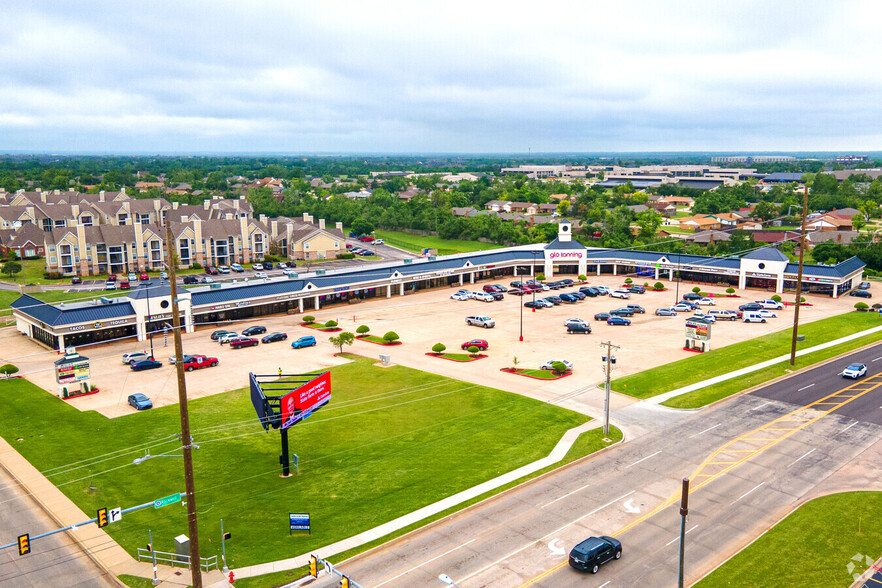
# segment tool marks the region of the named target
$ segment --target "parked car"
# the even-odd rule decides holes
[[[737,314],[733,311],[727,310],[709,310],[707,314],[714,317],[718,320],[728,320],[733,321],[738,318]]]
[[[188,362],[185,357],[183,364],[184,369],[189,372],[195,369],[200,369],[208,367],[215,367],[219,363],[217,358],[212,358],[201,355],[195,355],[190,358]]]
[[[139,276],[139,280],[141,281],[145,281],[149,280],[149,276],[148,273],[144,272],[141,272]]]
[[[239,337],[229,342],[232,349],[239,349],[245,347],[256,346],[260,343],[257,339],[248,337]]]
[[[854,379],[864,376],[867,372],[867,366],[862,363],[855,363],[848,365],[843,371],[841,376]]]
[[[142,352],[135,352],[131,353],[127,353],[122,356],[122,362],[129,365],[137,361],[145,360],[146,359],[150,359],[150,355],[146,353]]]
[[[555,305],[550,301],[544,298],[542,298],[535,301],[538,306],[537,307],[547,308],[551,308]]]
[[[486,340],[476,339],[475,339],[462,343],[461,348],[463,350],[468,350],[471,346],[477,347],[480,351],[484,351],[490,346]]]
[[[358,240],[364,242],[371,242],[375,241],[375,238],[369,235],[363,235],[359,237],[358,236]]]
[[[618,316],[610,316],[607,320],[607,324],[611,325],[628,326],[632,323],[629,319]]]
[[[757,303],[746,303],[738,307],[738,310],[743,312],[748,311],[755,311],[762,310],[762,306]]]
[[[563,285],[568,287],[571,286],[575,283],[573,279],[566,278],[559,281],[563,284]]]
[[[594,320],[597,321],[606,321],[610,318],[611,314],[602,312],[600,313],[596,313],[594,316]]]
[[[297,275],[297,273],[290,267],[287,269],[283,270],[283,273],[287,276],[292,277]]]
[[[482,289],[485,292],[490,293],[495,292],[497,287],[496,286],[492,284],[487,284],[489,285],[484,285]]]
[[[525,284],[521,281],[514,281],[510,282],[510,287],[522,289]]]
[[[624,307],[609,311],[609,316],[618,316],[631,317],[634,315],[634,311],[629,308]]]
[[[379,245],[384,244],[384,240],[379,238],[378,238],[373,241],[374,245]]]
[[[599,291],[595,288],[586,286],[579,288],[579,292],[583,293],[589,297],[595,297],[599,296]]]
[[[866,290],[870,289],[871,285],[869,281],[859,282],[858,288],[861,290]]]
[[[597,285],[599,286],[595,286],[595,288],[600,294],[601,295],[609,295],[611,291],[608,287],[601,285]]]
[[[276,266],[277,268],[283,270],[288,268],[288,265],[284,262],[278,262]]]
[[[703,298],[700,294],[692,292],[690,292],[683,295],[683,300],[687,300],[689,301],[694,300],[698,300],[702,298]]]
[[[526,286],[527,285],[534,289],[545,291],[549,290],[551,288],[547,285],[539,282],[535,280],[530,280],[526,282]]]
[[[152,357],[147,359],[142,360],[131,363],[130,366],[133,371],[140,371],[158,368],[162,366],[161,362],[154,360]]]
[[[263,326],[252,326],[247,328],[242,331],[242,335],[247,336],[251,336],[266,333],[267,329]]]
[[[107,280],[108,281],[113,282],[117,281],[117,275],[112,273],[108,275]]]
[[[495,325],[495,321],[490,318],[486,316],[470,316],[465,319],[466,324],[472,326],[477,326],[485,328],[493,328]]]
[[[524,307],[529,308],[545,308],[545,306],[540,299],[535,301],[528,301],[523,304]]]
[[[75,276],[71,278],[71,284],[74,285],[78,284],[82,284],[82,280],[79,276]]]
[[[592,333],[590,325],[583,323],[574,323],[567,326],[567,330],[568,334],[579,333],[588,334]]]
[[[575,297],[579,300],[584,300],[587,296],[583,293],[578,291],[574,291],[568,294]]]
[[[126,279],[118,282],[118,285],[119,289],[130,289],[130,282]]]
[[[609,295],[614,298],[625,299],[630,299],[630,291],[622,289],[618,289],[613,291]]]
[[[472,292],[471,295],[472,299],[485,302],[492,302],[495,300],[492,295],[485,292]]]
[[[635,304],[627,304],[626,307],[630,309],[635,313],[640,314],[645,314],[645,310],[642,306]]]
[[[280,341],[287,340],[287,334],[285,333],[274,332],[267,335],[262,338],[261,342],[265,344]]]
[[[520,296],[524,296],[527,292],[521,289],[517,288],[513,288],[506,292],[510,295]]]
[[[701,306],[714,306],[716,305],[715,301],[711,298],[705,297],[703,297],[695,301],[695,303]]]
[[[850,296],[864,298],[872,298],[872,294],[869,291],[865,290],[853,290],[850,292]]]
[[[240,273],[244,272],[244,268],[239,264],[238,263],[234,263],[230,265],[230,268],[233,272]]]
[[[228,266],[227,266],[222,265],[217,267],[219,273],[222,274],[227,275],[225,274],[230,274],[231,270]]]
[[[235,335],[236,333],[226,330],[219,330],[212,332],[212,333],[210,337],[212,341],[218,341],[222,336],[226,335],[231,334]]]
[[[544,370],[553,370],[553,364],[558,362],[563,363],[566,367],[566,371],[572,371],[573,365],[569,361],[560,359],[551,360],[547,361],[540,365],[539,369]]]
[[[117,286],[115,282],[113,281],[108,280],[105,284],[105,288],[104,289],[108,291],[116,290]]]
[[[554,305],[559,305],[562,301],[560,297],[558,296],[553,295],[551,296],[547,296],[542,299],[549,302],[550,302]]]
[[[710,324],[716,323],[716,318],[712,315],[700,313],[696,313],[690,317],[686,317],[687,320],[694,321],[701,321]]]
[[[655,316],[677,316],[677,311],[672,308],[660,308],[655,311]]]
[[[233,341],[242,337],[236,333],[232,332],[218,338],[218,342],[222,345]]]
[[[563,283],[559,281],[554,281],[550,282],[547,282],[546,285],[552,290],[558,290],[564,287]]]
[[[487,293],[487,295],[492,296],[495,301],[503,300],[504,298],[504,294],[500,292],[493,292],[491,293]]]
[[[291,347],[297,349],[305,347],[314,346],[317,344],[315,337],[311,335],[303,336],[299,338],[292,342]]]
[[[149,409],[153,407],[152,401],[145,395],[141,393],[136,393],[128,396],[128,404],[133,407],[139,410]]]
[[[628,288],[628,290],[632,293],[641,294],[645,294],[646,290],[644,286],[637,285],[633,285]]]
[[[259,272],[255,272],[255,278],[260,279],[268,279],[268,275],[264,272],[258,271]]]
[[[764,300],[756,301],[756,303],[760,304],[764,309],[777,310],[784,310],[784,303],[769,299]]]
[[[762,310],[756,311],[754,311],[765,318],[777,318],[777,314],[769,310],[763,309]]]
[[[469,300],[471,298],[469,294],[461,292],[457,292],[450,296],[451,299],[461,301],[465,300]]]
[[[205,284],[209,284],[214,283],[214,281],[211,277],[207,276],[203,276],[200,281],[201,283]]]
[[[579,318],[569,318],[571,319],[567,319],[564,323],[564,326],[569,326],[572,324],[588,324],[583,319]]]
[[[207,265],[206,267],[205,265],[204,272],[208,275],[217,275],[220,273],[219,272],[216,267],[211,265]]]
[[[197,284],[199,280],[197,277],[193,276],[185,276],[183,279],[183,284],[188,285],[193,284]]]
[[[186,362],[190,360],[195,357],[197,356],[195,355],[184,354],[182,357],[183,357],[182,362]],[[168,358],[168,363],[171,365],[175,365],[176,361],[176,356],[172,356]]]
[[[695,309],[690,305],[682,303],[678,303],[670,308],[676,312],[690,312]]]
[[[165,280],[169,279],[169,275],[168,272],[164,271],[161,271],[160,274],[160,278]]]
[[[131,282],[139,280],[138,279],[138,275],[133,272],[129,272],[127,275],[128,280]]]
[[[567,303],[574,303],[580,299],[572,294],[574,293],[563,293],[558,296],[562,302]]]
[[[744,311],[742,317],[743,322],[747,323],[754,322],[764,323],[768,320],[756,311]]]
[[[570,566],[577,570],[588,571],[595,574],[599,571],[600,566],[612,560],[621,558],[622,552],[622,545],[620,541],[614,538],[606,536],[590,537],[578,544],[571,550],[568,560]]]

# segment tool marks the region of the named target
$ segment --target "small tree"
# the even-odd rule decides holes
[[[665,288],[664,284],[660,282],[656,282],[653,287],[654,290],[664,290]]]
[[[735,289],[733,287],[729,287],[726,289],[726,293],[730,295],[731,295],[735,293]]]
[[[545,277],[544,273],[538,273],[536,276],[536,280],[540,282],[545,281],[546,277]]]
[[[356,331],[359,335],[363,335],[367,334],[370,330],[369,326],[365,325],[359,325],[361,326],[357,327]]]
[[[645,288],[649,288],[649,284],[648,282],[644,282],[643,287]]]
[[[582,282],[584,282],[587,280],[587,276],[584,274],[579,274],[578,276],[578,280]]]
[[[517,368],[517,366],[519,363],[519,361],[517,357],[515,356],[513,356],[512,361],[514,368]]]
[[[432,346],[432,352],[438,355],[442,354],[446,349],[445,345],[439,342]]]
[[[350,332],[342,332],[337,336],[333,336],[329,337],[329,340],[333,345],[338,347],[341,354],[343,351],[343,345],[352,345],[355,339],[355,335]]]
[[[806,301],[805,297],[802,297],[801,295],[800,300],[800,304],[802,304],[806,302]]]
[[[567,365],[562,362],[556,361],[552,363],[552,367],[553,373],[557,374],[561,374],[568,371]]]
[[[470,357],[475,357],[478,352],[479,352],[479,348],[477,346],[473,345],[468,348],[468,350]]]
[[[338,323],[337,322],[333,320],[329,320],[323,325],[326,327],[334,327],[338,326]]]
[[[869,305],[863,302],[859,302],[854,305],[855,309],[860,312],[865,312],[869,309]],[[0,371],[2,371],[2,368],[0,368]]]
[[[771,300],[775,301],[776,302],[781,302],[782,300],[781,296],[780,296],[776,294],[776,295],[771,296]]]
[[[392,331],[389,331],[383,335],[383,340],[387,343],[392,343],[399,339],[400,338],[398,334]]]
[[[22,265],[16,261],[9,260],[3,263],[0,267],[0,271],[5,275],[11,278],[22,270]]]
[[[701,288],[698,286],[696,286],[692,288],[692,292],[697,293],[701,292]]]
[[[629,285],[633,283],[633,280],[629,277],[627,277],[624,281],[624,283]]]
[[[315,317],[310,315],[305,315],[302,320],[306,324],[313,324],[315,321]]]
[[[0,373],[4,374],[7,379],[11,375],[17,373],[20,369],[16,366],[11,364],[5,364],[0,367]]]

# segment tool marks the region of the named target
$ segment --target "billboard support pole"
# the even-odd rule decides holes
[[[281,436],[281,451],[280,460],[282,467],[282,472],[281,477],[287,477],[291,476],[290,471],[290,462],[288,446],[288,428],[284,428],[280,430]]]

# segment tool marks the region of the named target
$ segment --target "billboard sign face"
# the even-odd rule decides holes
[[[686,326],[686,338],[693,340],[706,341],[710,339],[710,325],[702,322],[693,322],[687,321]]]
[[[329,401],[331,396],[330,372],[326,372],[317,377],[284,396],[281,400],[281,428],[285,429],[306,418],[314,411]]]
[[[74,352],[65,354],[64,358],[55,362],[56,378],[57,383],[62,385],[74,383],[85,380],[90,379],[90,362],[88,358]]]

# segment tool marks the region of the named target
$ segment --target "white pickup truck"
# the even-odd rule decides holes
[[[491,328],[495,326],[495,321],[488,317],[484,316],[470,316],[465,319],[467,325],[479,326],[486,328]]]

